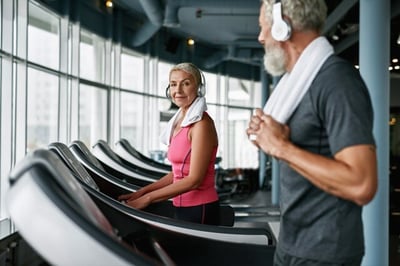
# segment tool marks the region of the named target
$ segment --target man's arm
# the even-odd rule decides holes
[[[343,149],[334,155],[334,158],[328,158],[321,155],[312,153],[295,146],[289,139],[289,128],[285,125],[280,124],[270,116],[258,112],[252,117],[247,134],[256,134],[255,144],[265,152],[278,159],[285,161],[289,166],[302,175],[316,186],[330,194],[352,201],[359,205],[365,205],[373,199],[377,189],[377,164],[375,147],[372,145],[357,145],[348,147]]]
[[[328,193],[354,202],[359,205],[364,205],[370,202],[373,198],[377,189],[377,168],[375,147],[371,145],[359,145],[348,147],[336,153],[333,159],[329,158],[303,150],[288,142],[279,152],[279,158],[285,161],[291,167],[302,175],[315,185]]]

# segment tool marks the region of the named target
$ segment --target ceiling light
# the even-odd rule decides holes
[[[397,64],[394,68],[395,70],[399,70],[400,68],[399,64],[398,66]]]
[[[397,40],[397,44],[400,45],[400,33]]]
[[[389,71],[392,71],[393,69],[392,65],[391,67],[390,65],[388,68]]]
[[[394,63],[398,63],[399,60],[397,58],[393,58],[395,59],[392,59],[393,64]]]
[[[389,123],[389,125],[394,126],[396,123],[397,122],[395,117],[391,117]]]
[[[333,37],[332,38],[334,41],[338,41],[339,40],[339,36],[335,34],[331,36]]]
[[[189,46],[193,46],[195,43],[194,39],[190,38],[187,39],[187,43]]]
[[[113,7],[113,2],[110,0],[109,0],[105,1],[105,3],[106,7],[111,8]]]

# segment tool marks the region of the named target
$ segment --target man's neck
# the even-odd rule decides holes
[[[304,31],[302,32],[294,32],[289,40],[282,45],[284,45],[284,49],[286,49],[288,56],[287,67],[287,72],[291,72],[291,71],[302,53],[310,43],[320,36],[321,35],[314,31]]]

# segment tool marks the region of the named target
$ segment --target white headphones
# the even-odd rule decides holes
[[[200,97],[201,97],[205,96],[206,92],[206,83],[205,78],[203,72],[199,69],[197,67],[197,69],[200,74],[201,79],[198,89],[198,93],[196,94]]]
[[[282,5],[281,0],[276,0],[273,6],[273,18],[271,30],[271,34],[273,38],[277,41],[281,41],[281,42],[285,41],[289,39],[291,35],[292,29],[289,22],[284,19],[282,15]]]
[[[192,68],[193,67],[200,75],[200,79],[201,78],[197,93],[197,96],[201,97],[205,96],[206,92],[206,83],[204,75],[202,71],[193,64],[190,64]],[[170,90],[170,85],[168,85],[165,92],[168,99],[171,99]]]

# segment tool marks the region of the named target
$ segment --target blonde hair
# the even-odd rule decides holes
[[[202,82],[201,72],[199,68],[193,64],[188,62],[185,62],[178,64],[171,68],[169,75],[174,71],[180,70],[190,74],[192,75],[194,79],[197,86],[199,86],[203,83]]]

